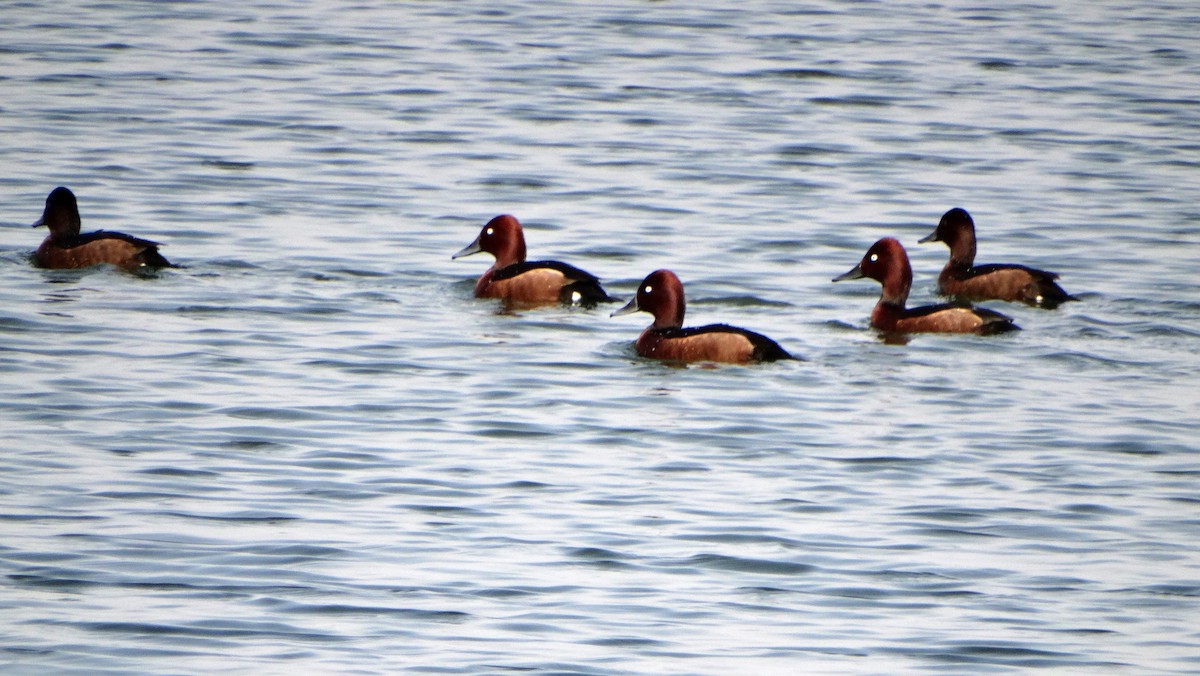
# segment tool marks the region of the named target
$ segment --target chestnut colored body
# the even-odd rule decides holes
[[[886,333],[975,333],[983,335],[1017,329],[1008,316],[983,308],[948,304],[924,306],[910,309],[880,300],[871,313],[871,326]]]
[[[688,362],[705,361],[731,363],[746,363],[793,358],[772,340],[761,334],[722,324],[715,324],[691,329],[656,329],[650,326],[641,333],[634,347],[640,356],[671,361]]]
[[[81,221],[75,196],[66,187],[58,187],[48,196],[42,217],[33,226],[46,225],[51,232],[34,253],[33,260],[40,267],[55,269],[81,268],[101,264],[109,264],[132,271],[147,267],[166,267],[171,265],[158,251],[158,243],[117,232],[99,231],[80,235]]]
[[[643,357],[679,362],[710,362],[741,363],[764,362],[795,358],[771,339],[759,333],[722,324],[716,324],[693,328],[682,328],[686,306],[682,284],[670,270],[657,270],[645,278],[630,303],[613,313],[614,316],[639,311],[650,312],[654,317],[654,323],[642,332],[635,344],[636,351]]]
[[[535,305],[557,303],[592,306],[598,303],[616,301],[602,289],[598,278],[576,267],[556,261],[526,261],[526,249],[523,230],[515,217],[501,214],[485,225],[476,240],[451,258],[457,258],[480,252],[492,253],[496,262],[477,280],[474,296],[482,298],[496,298],[515,303]]]
[[[919,241],[943,241],[950,250],[950,258],[938,277],[938,293],[965,301],[998,300],[1024,303],[1031,306],[1053,309],[1064,302],[1078,300],[1060,287],[1055,281],[1059,276],[1055,273],[1012,264],[994,264],[975,266],[976,242],[973,220],[965,210],[955,207],[944,214],[934,232]]]
[[[832,281],[869,277],[882,283],[882,294],[871,314],[871,326],[885,333],[966,333],[991,334],[1019,329],[1008,316],[987,309],[953,304],[932,305],[908,309],[906,304],[911,286],[912,274],[907,255],[902,245],[896,239],[888,237],[876,242],[856,267]]]

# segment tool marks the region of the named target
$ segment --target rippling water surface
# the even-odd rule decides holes
[[[1083,671],[1190,673],[1200,669],[1200,394],[1200,112],[1200,13],[1188,2],[983,5],[912,3],[389,3],[8,3],[0,16],[0,374],[0,664],[6,672],[495,673],[992,673],[1046,667]],[[690,325],[724,321],[766,333],[807,361],[753,367],[673,368],[636,358],[630,346],[648,316],[608,318],[612,308],[509,311],[470,296],[486,257],[448,260],[499,212],[524,221],[532,258],[561,258],[594,272],[623,297],[653,268],[671,267],[686,283]],[[1026,330],[997,338],[918,336],[905,345],[883,344],[866,324],[879,287],[870,281],[831,285],[879,236],[894,235],[909,247],[916,278],[912,302],[931,302],[945,247],[915,244],[952,205],[976,216],[982,262],[1017,262],[1056,270],[1081,301],[1051,312],[1000,304]],[[86,228],[120,229],[167,243],[164,254],[184,266],[144,278],[105,269],[42,272],[28,261],[43,232],[27,229],[57,184],[77,192]]]

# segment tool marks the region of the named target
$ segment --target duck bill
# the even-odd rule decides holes
[[[627,303],[627,304],[611,313],[610,317],[614,317],[624,315],[631,314],[640,310],[638,305],[636,296]]]
[[[918,240],[918,243],[923,243],[940,241],[937,235],[937,231],[936,229],[928,235]]]
[[[832,279],[833,282],[845,281],[846,280],[859,279],[865,277],[860,264],[847,272]]]
[[[480,238],[478,238],[470,244],[451,256],[452,260],[478,253],[482,251]]]
[[[36,228],[37,227],[45,226],[45,214],[30,225],[30,227]]]

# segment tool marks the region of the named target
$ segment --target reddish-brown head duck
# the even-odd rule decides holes
[[[158,243],[116,232],[103,230],[80,235],[81,220],[75,195],[66,187],[58,187],[48,195],[42,217],[33,223],[33,227],[46,226],[50,233],[34,253],[33,260],[40,267],[56,269],[78,268],[107,263],[131,271],[149,267],[166,267],[171,265],[158,251]]]
[[[1078,299],[1064,291],[1055,281],[1059,274],[1012,264],[974,265],[976,243],[974,223],[968,212],[960,208],[954,208],[944,214],[934,232],[921,239],[920,243],[935,241],[944,242],[950,250],[950,258],[938,278],[938,293],[966,301],[978,301],[992,299],[1023,303],[1033,306],[1052,309],[1064,302]]]
[[[645,357],[680,362],[695,362],[699,361],[737,363],[762,362],[794,358],[774,341],[763,335],[748,330],[721,324],[690,328],[682,328],[685,311],[685,299],[682,284],[676,275],[668,270],[659,270],[652,273],[642,281],[634,298],[625,306],[614,312],[613,317],[641,310],[654,315],[654,323],[642,332],[636,343],[636,352]]]
[[[475,241],[452,256],[452,260],[480,252],[492,253],[496,262],[479,279],[475,287],[475,296],[482,298],[497,298],[514,303],[531,305],[557,303],[589,307],[602,302],[616,302],[603,290],[597,277],[571,265],[557,261],[526,261],[526,248],[522,227],[516,218],[510,215],[501,215],[494,218],[484,226]]]
[[[934,332],[991,334],[1019,329],[1008,316],[986,309],[950,304],[905,308],[912,281],[912,272],[905,249],[896,239],[888,237],[879,240],[870,248],[859,264],[849,271],[833,279],[834,282],[867,277],[877,280],[882,284],[882,294],[871,315],[871,326],[889,334]]]

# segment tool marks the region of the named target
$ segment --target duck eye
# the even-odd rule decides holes
[[[869,258],[870,262],[877,262],[878,260],[878,254],[871,254]]]
[[[653,288],[651,285],[646,285],[643,289],[644,293],[648,294],[652,292]]]
[[[485,234],[489,236],[493,235],[494,231],[493,228],[489,227],[488,229],[487,227]]]

